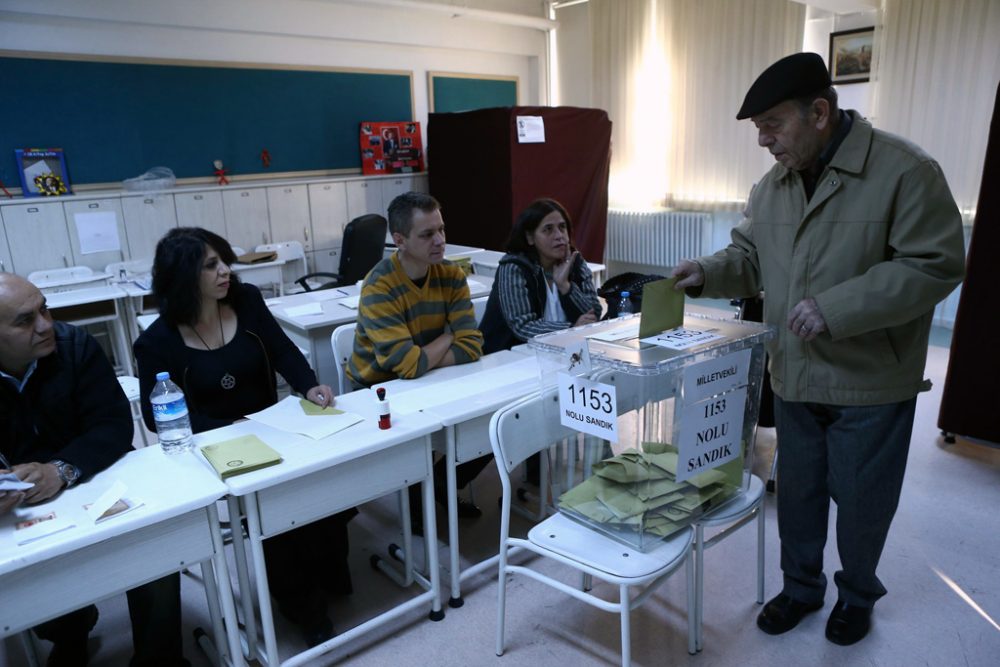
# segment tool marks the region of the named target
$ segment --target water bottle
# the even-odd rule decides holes
[[[150,400],[159,441],[165,454],[175,454],[193,449],[193,442],[189,416],[184,395],[180,388],[170,380],[169,372],[159,372],[156,376],[156,384],[150,396]]]
[[[622,291],[620,295],[620,299],[618,303],[618,316],[634,313],[629,291]]]

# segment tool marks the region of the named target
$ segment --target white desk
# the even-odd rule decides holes
[[[129,293],[116,284],[107,284],[102,286],[46,293],[46,302],[55,319],[79,326],[103,322],[109,322],[113,330],[115,353],[117,360],[127,375],[134,375],[131,348],[131,339],[126,332],[126,324]]]
[[[485,276],[494,277],[499,264],[499,261],[506,253],[498,251],[488,250],[484,250],[481,252],[469,255],[475,273],[481,276]],[[606,265],[588,261],[587,264],[592,271],[595,287],[600,287],[605,278]]]
[[[227,567],[215,504],[227,491],[215,474],[190,455],[166,456],[159,447],[149,447],[130,452],[104,472],[40,505],[21,507],[34,516],[54,511],[59,519],[71,519],[75,527],[18,547],[13,515],[0,516],[0,637],[14,634],[52,618],[196,564],[201,563],[217,649],[228,654],[236,664],[243,664]],[[86,515],[82,505],[90,504],[118,479],[128,486],[127,496],[144,502],[142,506],[94,525]],[[225,629],[218,613],[221,598]],[[223,582],[220,596],[215,580]]]
[[[391,430],[378,430],[373,392],[363,391],[339,398],[337,407],[364,415],[366,420],[320,441],[284,432],[249,421],[196,435],[198,446],[254,433],[282,455],[283,461],[277,465],[233,477],[226,481],[230,495],[230,517],[246,514],[249,548],[255,587],[249,584],[245,545],[234,545],[248,637],[253,656],[272,667],[279,664],[262,540],[417,483],[423,482],[424,520],[428,535],[436,535],[432,477],[430,433],[441,429],[440,421],[432,415],[420,414],[394,416]],[[304,664],[426,603],[430,603],[432,620],[443,618],[436,548],[428,549],[429,581],[423,582],[428,591],[398,606],[280,664],[288,666]],[[260,612],[264,647],[257,645],[252,605],[255,601]],[[408,560],[405,585],[413,582],[408,529],[403,535]],[[409,515],[403,525],[408,528]]]
[[[267,300],[268,307],[287,335],[300,348],[308,351],[310,362],[317,375],[319,382],[335,387],[337,383],[334,352],[331,347],[330,336],[336,327],[357,320],[357,308],[354,302],[360,291],[357,285],[303,293]],[[480,276],[468,276],[471,299],[488,295],[492,287],[492,278]],[[318,314],[297,316],[288,314],[288,309],[315,303],[321,304],[322,312]]]
[[[491,559],[461,573],[459,555],[457,497],[455,465],[492,453],[488,428],[493,413],[502,406],[539,388],[538,366],[534,356],[512,351],[500,351],[483,357],[476,362],[436,369],[419,378],[411,380],[398,379],[374,386],[386,388],[395,422],[397,413],[407,415],[418,409],[438,417],[445,429],[433,439],[435,450],[445,454],[447,465],[449,565],[451,589],[450,606],[459,608],[462,604],[460,580],[479,572],[491,563]]]

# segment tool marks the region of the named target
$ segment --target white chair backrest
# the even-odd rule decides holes
[[[338,395],[348,393],[351,389],[350,381],[346,375],[346,369],[352,352],[355,333],[356,323],[349,323],[336,327],[331,335],[331,346],[333,351],[338,382]]]
[[[506,476],[520,463],[531,455],[540,451],[555,442],[575,434],[574,430],[561,425],[558,421],[558,395],[556,389],[550,388],[541,393],[535,392],[513,402],[497,411],[492,418],[489,429],[495,457],[499,468],[502,461],[503,467],[500,473]]]
[[[481,322],[486,309],[488,298],[487,296],[472,299],[472,304],[474,308],[475,318],[477,325]]]
[[[65,289],[79,289],[107,283],[109,276],[105,273],[96,273],[90,267],[82,266],[74,266],[72,267],[58,268],[35,271],[28,274],[27,279],[42,291],[61,291]]]
[[[255,248],[255,252],[277,252],[278,259],[286,261],[282,269],[282,277],[286,287],[294,281],[308,273],[307,262],[303,246],[300,242],[293,240],[259,245]]]

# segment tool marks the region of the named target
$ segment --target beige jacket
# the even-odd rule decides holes
[[[750,200],[750,216],[733,230],[731,246],[698,261],[706,273],[701,296],[747,297],[765,291],[765,321],[778,329],[779,336],[769,346],[773,391],[785,400],[845,405],[874,405],[905,400],[930,387],[923,377],[933,308],[961,282],[965,271],[962,220],[939,165],[917,146],[896,136],[875,129],[852,110],[853,126],[822,175],[808,204],[800,175],[776,163],[754,190]],[[788,312],[806,297],[815,298],[830,330],[808,343],[786,330]]]

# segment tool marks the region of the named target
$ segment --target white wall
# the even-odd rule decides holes
[[[428,111],[427,72],[444,71],[519,77],[519,103],[531,105],[546,103],[546,35],[543,30],[491,21],[474,16],[453,18],[451,13],[420,10],[418,3],[407,3],[402,7],[324,0],[3,0],[0,16],[1,47],[6,50],[147,58],[399,70],[412,71],[415,119],[426,124]]]
[[[829,67],[829,37],[831,33],[859,28],[871,27],[876,24],[877,14],[875,10],[836,15],[809,7],[804,33],[803,50],[820,54]],[[839,106],[844,109],[855,109],[864,117],[871,119],[872,96],[872,84],[868,82],[836,85]]]
[[[553,60],[553,105],[592,107],[592,78],[591,27],[588,3],[558,9],[556,15],[559,25],[555,32],[556,46],[556,54]]]

